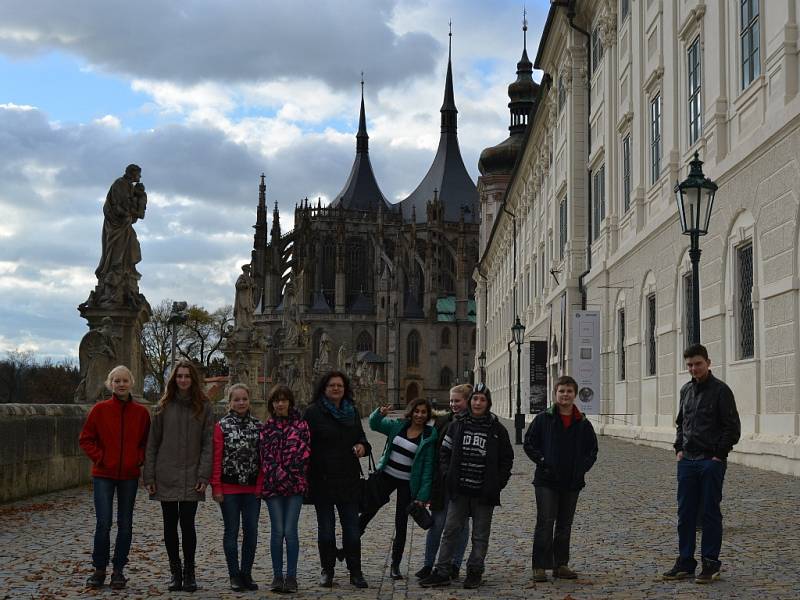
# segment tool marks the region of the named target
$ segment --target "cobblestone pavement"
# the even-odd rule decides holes
[[[343,567],[336,572],[336,587],[326,591],[316,585],[318,570],[313,507],[304,506],[301,516],[301,551],[298,576],[301,598],[408,599],[459,600],[469,598],[521,599],[526,598],[571,599],[608,598],[800,598],[800,481],[796,478],[733,464],[728,467],[723,504],[725,533],[722,553],[723,569],[721,580],[707,587],[688,581],[673,583],[660,581],[659,574],[671,566],[676,555],[675,466],[672,452],[601,437],[599,459],[580,498],[573,530],[571,564],[582,576],[575,582],[530,583],[530,553],[535,514],[532,490],[532,465],[518,446],[512,480],[503,494],[503,506],[495,512],[484,584],[478,591],[463,590],[459,584],[432,590],[422,589],[412,575],[421,565],[425,533],[410,524],[407,550],[402,566],[406,579],[395,583],[388,576],[388,557],[392,534],[393,502],[376,517],[363,539],[364,573],[371,587],[363,592],[352,589]],[[229,591],[221,544],[222,520],[214,501],[203,502],[198,512],[198,593],[167,593],[168,570],[161,538],[160,508],[140,489],[134,520],[134,541],[128,568],[129,586],[125,592],[84,590],[83,583],[89,572],[94,518],[90,488],[84,487],[0,506],[0,598],[17,599],[84,598],[122,596],[133,598],[264,598],[275,595],[269,592],[237,593]],[[265,588],[272,575],[268,553],[269,523],[266,509],[261,512],[260,540],[253,577]],[[370,434],[379,451],[384,441],[380,435]]]

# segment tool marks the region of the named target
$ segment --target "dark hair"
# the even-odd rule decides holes
[[[556,381],[554,385],[554,391],[558,391],[557,390],[559,386],[571,386],[574,390],[576,396],[578,392],[578,385],[575,379],[568,375],[564,375],[559,377]]]
[[[432,403],[426,398],[422,397],[418,397],[408,403],[405,412],[405,418],[410,419],[417,406],[424,405],[428,412],[428,419],[430,419],[433,413]]]
[[[352,400],[353,399],[351,384],[349,379],[346,374],[338,370],[334,370],[326,373],[320,378],[315,389],[313,400],[315,401],[325,395],[325,391],[329,381],[332,377],[337,377],[341,378],[344,384],[344,397]]]
[[[174,400],[178,392],[176,380],[177,373],[180,368],[184,368],[188,369],[191,377],[192,383],[189,393],[193,408],[194,416],[199,419],[203,412],[205,407],[210,402],[202,386],[201,377],[199,372],[194,363],[185,359],[177,361],[168,379],[164,393],[159,401],[157,409],[158,413],[162,412],[168,404]]]
[[[269,414],[275,416],[274,405],[275,402],[281,399],[288,399],[290,409],[295,407],[294,395],[291,389],[286,384],[275,384],[270,390],[268,394],[267,407]]]
[[[692,357],[699,356],[708,361],[709,359],[708,353],[706,347],[701,344],[693,344],[685,349],[683,353],[683,358],[688,359]]]

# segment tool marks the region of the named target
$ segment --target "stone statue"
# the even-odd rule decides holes
[[[330,364],[330,356],[332,349],[332,342],[330,337],[327,332],[323,332],[320,338],[319,355],[319,365],[322,367]]]
[[[339,347],[337,358],[337,366],[339,371],[345,372],[347,365],[347,348],[344,344]]]
[[[93,402],[103,398],[105,394],[105,380],[108,373],[116,364],[117,354],[117,343],[121,338],[113,333],[113,320],[109,317],[103,317],[100,326],[86,333],[80,343],[79,350],[80,374],[81,380],[75,394],[75,403]]]
[[[250,384],[249,369],[249,364],[244,353],[240,351],[236,353],[236,357],[234,365],[235,379],[235,383],[243,383],[248,385]]]
[[[286,346],[294,347],[298,345],[300,330],[300,326],[293,285],[290,281],[286,286],[283,303],[282,324],[284,332],[283,341]]]
[[[254,309],[254,294],[255,284],[250,274],[251,267],[248,263],[242,266],[242,273],[238,278],[235,285],[236,291],[234,309],[234,320],[236,329],[243,330],[250,329],[252,325]]]
[[[126,305],[137,306],[140,302],[139,298],[138,281],[141,277],[135,267],[141,260],[141,250],[133,225],[138,220],[144,218],[147,200],[144,186],[140,181],[142,171],[139,166],[132,164],[127,167],[123,176],[114,181],[109,190],[103,207],[104,221],[102,233],[102,252],[100,262],[95,272],[98,279],[98,283],[94,296],[90,296],[88,303],[103,307]]]

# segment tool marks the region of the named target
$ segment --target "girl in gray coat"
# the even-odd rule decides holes
[[[152,499],[161,501],[164,529],[164,540],[170,564],[171,578],[168,590],[194,592],[197,588],[195,577],[195,558],[196,542],[195,517],[199,500],[205,500],[205,490],[212,473],[212,444],[213,422],[212,406],[204,392],[198,371],[190,361],[182,360],[177,363],[168,380],[165,393],[160,400],[154,416],[146,451],[144,482]],[[184,561],[181,566],[178,538],[178,524],[180,524]]]

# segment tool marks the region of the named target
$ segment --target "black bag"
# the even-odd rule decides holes
[[[369,456],[369,464],[367,477],[361,470],[359,509],[359,513],[372,513],[376,512],[383,506],[389,502],[390,498],[385,493],[382,482],[382,476],[381,472],[376,470],[374,459],[371,450]]]
[[[433,517],[426,507],[417,503],[416,501],[412,501],[406,508],[407,513],[411,516],[418,526],[425,530],[430,529],[433,525]]]

